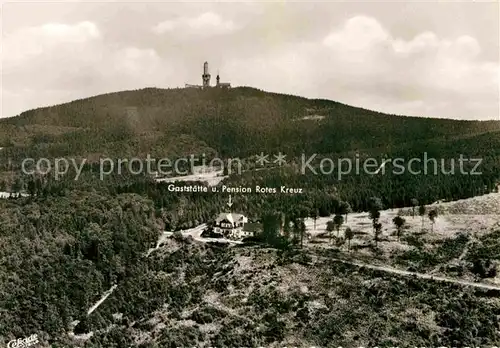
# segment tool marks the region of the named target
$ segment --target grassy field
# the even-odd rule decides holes
[[[491,194],[453,202],[436,203],[427,207],[427,212],[435,208],[438,212],[438,216],[433,225],[427,215],[418,216],[418,206],[414,217],[411,208],[388,210],[382,211],[379,220],[383,226],[377,247],[374,249],[374,237],[372,223],[367,213],[348,214],[347,222],[340,228],[338,235],[342,239],[347,226],[354,231],[354,237],[351,242],[351,256],[378,264],[386,264],[408,270],[441,275],[449,275],[468,280],[480,280],[486,282],[500,284],[500,277],[488,272],[480,268],[492,269],[500,263],[500,252],[494,252],[500,238],[500,193]],[[331,232],[335,240],[330,241],[330,235],[325,231],[327,222],[332,218],[321,218],[316,221],[316,229],[313,220],[309,219],[306,224],[312,238],[307,245],[324,248],[333,248],[347,251],[347,244],[335,246],[337,231]],[[397,215],[402,215],[406,221],[399,240],[397,236],[397,230],[392,220]]]

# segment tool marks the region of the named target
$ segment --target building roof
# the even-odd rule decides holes
[[[216,218],[215,222],[218,223],[222,222],[220,221],[226,220],[232,223],[239,221],[241,221],[245,224],[248,220],[244,215],[235,213],[222,213]]]

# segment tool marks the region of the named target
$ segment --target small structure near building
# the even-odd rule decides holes
[[[226,82],[220,82],[220,78],[219,73],[216,78],[216,87],[219,88],[230,88],[231,86],[231,84]]]
[[[241,239],[254,236],[256,232],[256,230],[253,225],[255,224],[248,223],[248,218],[242,214],[232,213],[222,213],[215,219],[214,228],[214,232],[222,234],[223,237],[231,239]]]
[[[208,62],[204,62],[203,66],[202,83],[201,85],[187,84],[185,84],[185,88],[204,89],[212,87],[210,83],[211,76],[209,72]],[[226,89],[231,87],[231,84],[226,82],[220,82],[220,78],[219,74],[217,74],[216,81],[216,88],[224,88]]]

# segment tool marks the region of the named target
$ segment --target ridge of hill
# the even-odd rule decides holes
[[[33,178],[18,178],[11,172],[20,172],[20,164],[26,158],[85,158],[87,164],[98,162],[103,157],[114,159],[134,158],[171,159],[192,156],[198,159],[204,154],[207,162],[216,157],[224,159],[240,157],[243,163],[243,173],[225,179],[225,185],[272,187],[283,185],[303,188],[309,195],[306,201],[313,202],[328,191],[349,202],[355,210],[365,210],[368,196],[380,196],[386,207],[402,207],[416,197],[426,205],[440,199],[460,199],[492,192],[500,180],[500,121],[462,121],[389,115],[322,99],[313,99],[267,92],[248,87],[228,89],[165,89],[149,88],[105,94],[64,104],[27,111],[16,117],[0,120],[0,164],[10,163],[10,169],[0,171],[0,189],[10,187],[25,189]],[[347,176],[304,174],[296,170],[304,155],[308,158],[316,154],[318,159],[325,158],[335,161],[342,158],[354,160],[358,154],[360,159],[403,158],[408,166],[410,159],[422,159],[426,156],[437,159],[436,173],[415,175],[407,169],[402,175],[391,173],[392,164],[386,165],[388,174],[374,175],[364,171]],[[287,165],[273,170],[255,172],[255,155],[263,153],[271,155],[281,153],[286,155]],[[460,156],[481,160],[480,175],[466,175],[458,172]],[[85,175],[80,177],[78,185],[83,185],[82,178],[87,177],[89,186],[101,185],[92,178],[97,171],[89,165],[84,168]],[[271,197],[249,197],[248,209],[268,201]],[[131,175],[118,175],[115,179],[130,184],[135,180]],[[466,163],[465,169],[472,172],[474,163]],[[283,200],[278,197],[276,204],[283,205],[290,197]],[[453,174],[444,173],[452,167],[456,168]],[[75,176],[67,175],[66,186]],[[30,187],[42,187],[34,181]]]
[[[228,90],[169,89],[147,88],[136,90],[110,93],[73,101],[68,103],[26,111],[15,117],[0,120],[0,145],[7,148],[15,146],[23,148],[23,152],[57,156],[98,154],[115,155],[143,154],[150,151],[158,155],[165,155],[208,152],[226,156],[247,157],[263,151],[280,151],[292,154],[306,153],[343,153],[356,149],[370,149],[381,148],[386,152],[404,143],[411,147],[414,143],[436,142],[440,146],[451,140],[459,139],[464,136],[479,136],[493,132],[500,132],[500,121],[464,121],[390,115],[355,107],[324,99],[311,99],[283,94],[271,93],[248,87],[238,87]]]

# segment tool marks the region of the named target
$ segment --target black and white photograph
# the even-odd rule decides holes
[[[500,45],[500,2],[479,0],[251,1],[1,1],[0,114],[0,348],[383,348],[497,348],[500,344]]]

